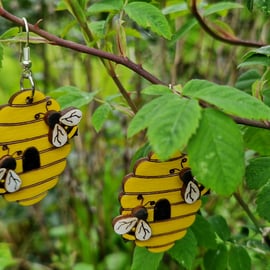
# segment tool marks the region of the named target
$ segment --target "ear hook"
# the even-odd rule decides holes
[[[30,88],[24,88],[24,81],[25,79],[29,80],[31,87],[32,92],[31,97],[28,97],[26,102],[28,103],[32,103],[35,91],[35,84],[32,76],[32,72],[31,69],[32,63],[30,59],[30,55],[29,38],[29,29],[28,24],[26,18],[23,17],[24,24],[26,33],[26,41],[25,46],[23,49],[23,60],[22,58],[23,71],[21,76],[20,85],[21,90],[27,90]]]

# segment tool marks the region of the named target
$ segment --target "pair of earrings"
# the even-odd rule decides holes
[[[58,177],[64,170],[66,163],[66,159],[71,149],[69,140],[77,134],[78,129],[78,125],[82,117],[82,112],[74,107],[70,107],[62,111],[57,101],[36,90],[34,81],[32,76],[29,43],[29,31],[27,21],[23,18],[27,35],[26,41],[26,45],[23,49],[23,61],[22,59],[23,70],[20,82],[20,91],[16,93],[9,99],[8,104],[0,106],[0,194],[3,194],[4,198],[9,201],[17,201],[23,205],[31,205],[37,203],[45,197],[49,189],[55,186],[58,181]],[[30,85],[29,89],[24,87],[26,79]]]

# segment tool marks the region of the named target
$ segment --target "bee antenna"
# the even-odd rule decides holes
[[[177,168],[172,168],[174,169],[170,169],[169,173],[172,174],[176,173],[176,171],[179,172],[181,171]]]
[[[8,145],[3,145],[2,148],[3,151],[8,151],[8,155],[9,153],[9,149]]]
[[[180,164],[183,169],[183,163],[187,162],[187,158],[184,158],[182,159]]]
[[[36,113],[38,114],[34,114],[36,115],[34,116],[36,120],[40,119],[41,116],[45,116],[45,114],[43,113]]]
[[[143,205],[146,206],[149,204],[152,206],[155,205],[155,201],[149,201]]]
[[[46,105],[46,110],[49,111],[49,108],[48,108],[51,104],[52,106],[52,101],[51,100],[47,100]]]
[[[142,194],[140,194],[137,196],[137,200],[143,201],[141,203],[143,204],[143,202],[144,199]]]

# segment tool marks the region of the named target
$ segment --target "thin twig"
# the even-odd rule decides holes
[[[191,12],[197,20],[202,28],[211,36],[215,39],[229,44],[234,45],[250,47],[261,47],[267,45],[264,43],[260,42],[243,40],[236,37],[233,37],[229,34],[225,35],[221,35],[216,32],[208,26],[208,25],[202,17],[199,12],[197,6],[197,0],[192,0],[191,3]]]
[[[49,41],[51,45],[54,45],[71,49],[79,52],[84,53],[95,56],[105,59],[110,60],[118,64],[125,66],[131,70],[138,74],[150,82],[154,84],[158,84],[167,85],[167,84],[159,79],[149,72],[145,70],[142,66],[135,63],[126,57],[120,56],[98,49],[89,47],[85,45],[63,39],[41,29],[40,29],[38,25],[28,24],[29,30],[34,33],[44,38]],[[10,13],[3,8],[0,7],[0,16],[21,26],[24,26],[24,21],[21,19]]]
[[[123,85],[116,74],[114,65],[113,65],[111,61],[106,60],[102,58],[100,58],[100,59],[108,73],[111,77],[113,80],[119,91],[130,107],[134,113],[135,114],[137,113],[137,109],[135,104],[131,98],[128,92]],[[81,28],[84,33],[87,45],[93,42],[94,39],[91,31],[86,22],[79,16],[81,15],[76,12],[76,8],[74,6],[73,1],[67,0],[68,4],[69,4],[71,9]],[[97,44],[93,44],[95,49],[100,49]]]
[[[131,61],[129,58],[112,54],[95,48],[88,47],[84,45],[74,42],[60,38],[39,28],[39,26],[37,25],[28,24],[30,31],[44,38],[50,42],[50,44],[70,49],[79,52],[91,55],[96,56],[102,59],[106,59],[121,65],[125,66],[150,82],[155,84],[168,85],[159,79],[149,72],[145,70],[142,66]],[[231,116],[234,121],[240,124],[262,128],[266,129],[270,129],[270,126],[268,122],[258,121]],[[19,25],[24,26],[24,21],[21,19],[8,12],[0,6],[0,16],[10,21]],[[196,4],[196,1],[192,1]]]
[[[251,211],[246,203],[245,203],[240,194],[235,192],[236,193],[233,193],[234,196],[237,201],[246,213],[253,223],[258,231],[259,233],[260,231],[261,234],[262,230],[260,226],[259,223]]]

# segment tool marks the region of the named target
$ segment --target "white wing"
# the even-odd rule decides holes
[[[129,215],[128,217],[122,216],[124,217],[117,218],[116,222],[114,224],[114,231],[118,234],[122,235],[127,233],[131,231],[132,229],[136,224],[138,220],[138,218],[134,217],[130,217]]]
[[[70,110],[60,117],[59,121],[63,124],[67,126],[73,126],[78,125],[82,117],[82,112],[80,110],[76,109],[72,109]]]
[[[22,182],[20,178],[13,170],[9,170],[6,177],[5,184],[5,188],[8,192],[12,193],[18,191],[20,188]]]
[[[55,125],[52,132],[52,144],[56,147],[61,147],[66,144],[66,143],[68,140],[68,136],[66,130],[61,126],[62,125],[56,124]]]
[[[3,178],[4,180],[4,176],[7,170],[6,168],[0,168],[0,182]]]
[[[184,199],[187,204],[192,204],[196,202],[200,197],[201,194],[199,188],[193,181],[189,181],[189,183],[188,183],[184,193]]]
[[[149,239],[151,237],[152,233],[152,232],[151,228],[147,222],[143,220],[139,220],[138,224],[136,228],[135,233],[136,239],[140,240],[141,241],[145,241]]]

